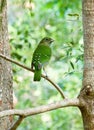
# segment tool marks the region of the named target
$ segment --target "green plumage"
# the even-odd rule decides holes
[[[33,66],[35,71],[34,74],[34,81],[40,81],[41,79],[42,68],[46,63],[47,65],[51,57],[51,51],[50,44],[51,44],[53,40],[50,38],[46,37],[42,39],[37,47],[34,52],[33,55],[31,66],[33,69]]]

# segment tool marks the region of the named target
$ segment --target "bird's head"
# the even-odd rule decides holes
[[[44,37],[40,42],[40,44],[49,45],[54,41],[53,39],[48,37]]]

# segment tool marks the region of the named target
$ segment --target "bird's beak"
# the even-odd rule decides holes
[[[51,38],[51,43],[54,42],[53,38],[52,40]]]

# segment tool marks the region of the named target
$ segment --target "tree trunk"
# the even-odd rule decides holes
[[[13,105],[12,92],[13,91],[12,84],[12,77],[11,64],[3,59],[1,57],[0,59],[0,111],[11,109],[12,109]],[[7,4],[6,0],[0,0],[0,53],[5,54],[3,55],[9,56],[9,51],[8,36],[7,20]],[[0,120],[0,129],[3,130],[8,130],[8,129],[10,126],[12,121],[12,117],[5,117],[1,119]]]
[[[94,130],[94,0],[83,0],[82,5],[83,22],[84,41],[84,64],[83,81],[83,87],[80,93],[79,98],[83,103],[84,101],[84,107],[82,107],[80,108],[82,115],[84,127],[84,130]]]

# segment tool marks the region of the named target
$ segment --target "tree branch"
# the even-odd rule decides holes
[[[0,54],[0,57],[4,59],[17,65],[25,69],[34,73],[34,70],[30,69],[32,68],[27,67],[24,65],[10,58],[5,56],[5,55]],[[42,75],[41,76],[51,83],[57,90],[60,94],[61,94],[62,98],[66,98],[61,88],[50,79],[46,76]]]
[[[24,118],[30,116],[35,115],[49,111],[54,110],[60,108],[73,106],[80,107],[84,105],[78,100],[80,99],[77,98],[75,99],[64,99],[64,100],[53,103],[47,105],[43,105],[35,108],[29,108],[25,110],[21,110],[15,109],[11,110],[7,110],[0,112],[0,118],[7,116],[14,115],[16,115],[24,117]]]
[[[18,120],[11,126],[12,127],[7,130],[16,130],[21,123],[25,117],[21,116],[19,116]]]
[[[7,110],[0,112],[0,118],[4,117],[5,116],[15,115],[19,116],[18,120],[11,126],[12,127],[8,129],[11,130],[16,130],[19,126],[23,120],[25,118],[29,116],[35,115],[49,111],[54,110],[60,108],[72,106],[79,107],[84,106],[84,103],[78,100],[80,99],[77,98],[75,99],[65,99],[61,101],[54,103],[46,105],[43,105],[35,108],[31,108],[24,110],[16,110],[18,109],[11,110]]]

